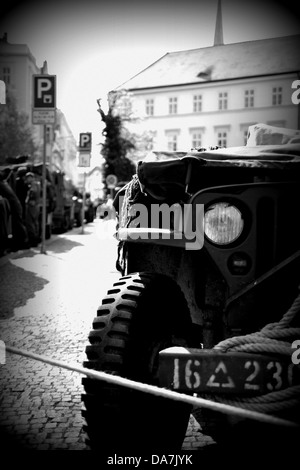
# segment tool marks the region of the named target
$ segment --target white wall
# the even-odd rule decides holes
[[[235,146],[244,145],[244,133],[250,125],[260,122],[276,126],[296,129],[298,124],[298,107],[292,104],[291,99],[292,91],[291,84],[297,77],[292,74],[288,76],[278,76],[243,79],[227,82],[206,83],[195,86],[175,87],[164,89],[131,92],[133,99],[133,105],[136,114],[143,119],[136,125],[136,132],[149,131],[154,131],[156,135],[154,150],[167,150],[168,134],[178,133],[178,150],[188,151],[191,147],[191,129],[200,129],[202,133],[202,146],[217,145],[217,130],[226,130],[228,134],[227,146]],[[272,87],[282,87],[282,105],[272,106]],[[218,96],[219,92],[228,92],[228,110],[218,111]],[[244,94],[247,89],[254,89],[254,108],[245,108],[244,101]],[[202,94],[202,112],[193,113],[193,95]],[[178,115],[169,115],[169,97],[177,97]],[[145,112],[145,105],[146,99],[154,99],[154,116],[146,117]]]

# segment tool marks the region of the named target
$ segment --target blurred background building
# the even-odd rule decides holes
[[[32,134],[37,147],[35,154],[30,156],[32,163],[37,163],[42,161],[43,157],[43,126],[39,125],[33,125],[31,119],[32,114],[33,92],[33,87],[32,78],[34,74],[47,73],[47,66],[46,62],[41,68],[37,66],[36,61],[30,50],[26,44],[12,44],[8,42],[7,34],[5,34],[0,40],[0,79],[4,81],[8,92],[12,94],[16,101],[17,110],[27,115],[32,130]],[[56,118],[56,123],[53,125],[47,125],[46,140],[46,160],[51,171],[60,170],[76,184],[78,179],[77,162],[77,150],[76,141],[70,129],[65,116],[61,110],[57,109]]]
[[[131,126],[131,131],[140,135],[152,133],[150,140],[144,142],[148,145],[143,150],[187,151],[193,148],[219,145],[227,147],[245,145],[249,126],[258,123],[263,123],[279,127],[299,129],[299,106],[295,106],[291,101],[293,81],[299,79],[300,65],[300,35],[228,44],[224,44],[223,37],[221,2],[219,0],[217,14],[214,43],[211,47],[168,53],[110,93],[126,89],[130,97],[133,114],[138,118]]]

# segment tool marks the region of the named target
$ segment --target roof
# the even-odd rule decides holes
[[[0,56],[4,57],[19,56],[27,56],[36,66],[36,60],[32,54],[29,48],[26,44],[14,44],[7,42],[7,40],[5,36],[4,38],[0,38]]]
[[[243,78],[296,72],[300,70],[300,35],[290,36],[228,44],[168,53],[117,88],[122,89],[135,90],[170,86],[194,84]]]

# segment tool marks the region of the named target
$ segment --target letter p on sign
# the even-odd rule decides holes
[[[80,133],[79,144],[79,150],[82,151],[89,151],[91,150],[92,134],[89,132],[85,133]]]
[[[37,81],[37,97],[38,99],[42,99],[45,93],[50,91],[52,86],[51,83],[51,82],[48,78],[44,78]]]
[[[56,107],[56,76],[52,75],[34,75],[33,78],[34,89],[33,92],[34,101],[33,106],[35,108],[50,108],[52,109]]]

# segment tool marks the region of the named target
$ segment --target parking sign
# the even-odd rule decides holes
[[[55,109],[56,105],[56,75],[33,75],[33,88],[34,86],[33,95],[34,99],[33,100],[33,108],[46,109],[44,108],[51,109]]]
[[[87,133],[80,133],[79,140],[79,151],[87,152],[91,150],[92,136],[93,135],[89,132],[85,132]]]

